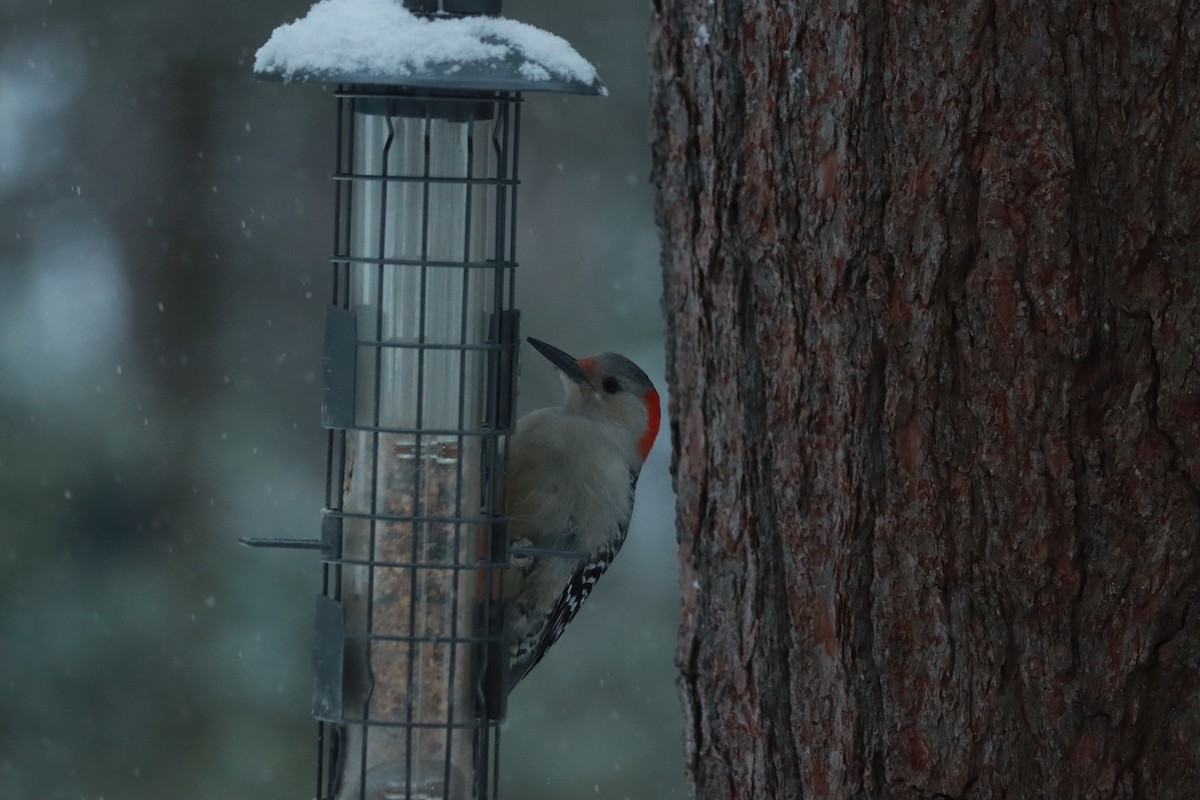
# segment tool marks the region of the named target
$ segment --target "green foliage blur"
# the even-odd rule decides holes
[[[238,536],[317,536],[323,490],[325,435],[319,424],[319,371],[332,232],[334,101],[329,89],[256,83],[251,74],[254,53],[277,25],[305,14],[309,2],[8,0],[0,25],[0,796],[3,800],[310,798],[314,793],[315,725],[310,716],[312,597],[320,591],[320,567],[313,554],[242,549]],[[606,98],[528,97],[524,107],[518,254],[523,330],[573,352],[621,351],[643,364],[662,389],[662,332],[657,242],[648,177],[646,3],[636,1],[508,0],[506,14],[563,35],[597,66],[612,95]],[[513,696],[501,757],[501,799],[683,798],[682,749],[672,662],[678,611],[667,436],[663,433],[642,479],[629,545],[557,648]],[[522,377],[522,410],[558,401],[552,371],[526,357]]]

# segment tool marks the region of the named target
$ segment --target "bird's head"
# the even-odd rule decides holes
[[[621,355],[608,352],[577,359],[542,341],[529,337],[528,342],[560,371],[566,390],[565,410],[581,414],[618,429],[633,443],[642,461],[646,459],[658,433],[661,415],[659,395],[646,373],[632,361]]]

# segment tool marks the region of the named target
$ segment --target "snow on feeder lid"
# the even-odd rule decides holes
[[[434,16],[416,15],[398,0],[319,0],[302,19],[278,27],[257,53],[254,70],[259,79],[309,83],[377,84],[417,89],[458,89],[523,92],[536,91],[607,95],[607,89],[598,79],[595,67],[560,37],[528,24],[496,16],[439,14]],[[497,11],[500,3],[457,3],[455,11],[469,5]]]

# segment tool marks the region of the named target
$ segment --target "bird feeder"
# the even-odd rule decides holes
[[[517,175],[522,93],[532,91],[605,94],[593,68],[563,40],[531,26],[497,17],[500,1],[324,0],[297,22],[279,27],[258,53],[254,72],[260,79],[336,85],[337,108],[335,231],[323,367],[322,423],[329,430],[326,501],[319,540],[246,539],[248,545],[315,549],[324,561],[323,590],[317,601],[314,664],[319,747],[316,797],[326,800],[495,798],[499,722],[504,716],[506,654],[499,585],[509,555],[497,478],[502,474],[511,430],[518,336],[514,296]]]

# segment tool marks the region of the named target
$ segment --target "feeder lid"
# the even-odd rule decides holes
[[[400,0],[319,0],[301,20],[279,26],[256,54],[254,70],[257,78],[287,82],[377,84],[416,88],[497,91],[543,91],[607,95],[607,89],[599,80],[594,66],[576,52],[566,40],[530,25],[501,17],[473,16],[417,16],[404,7]]]

